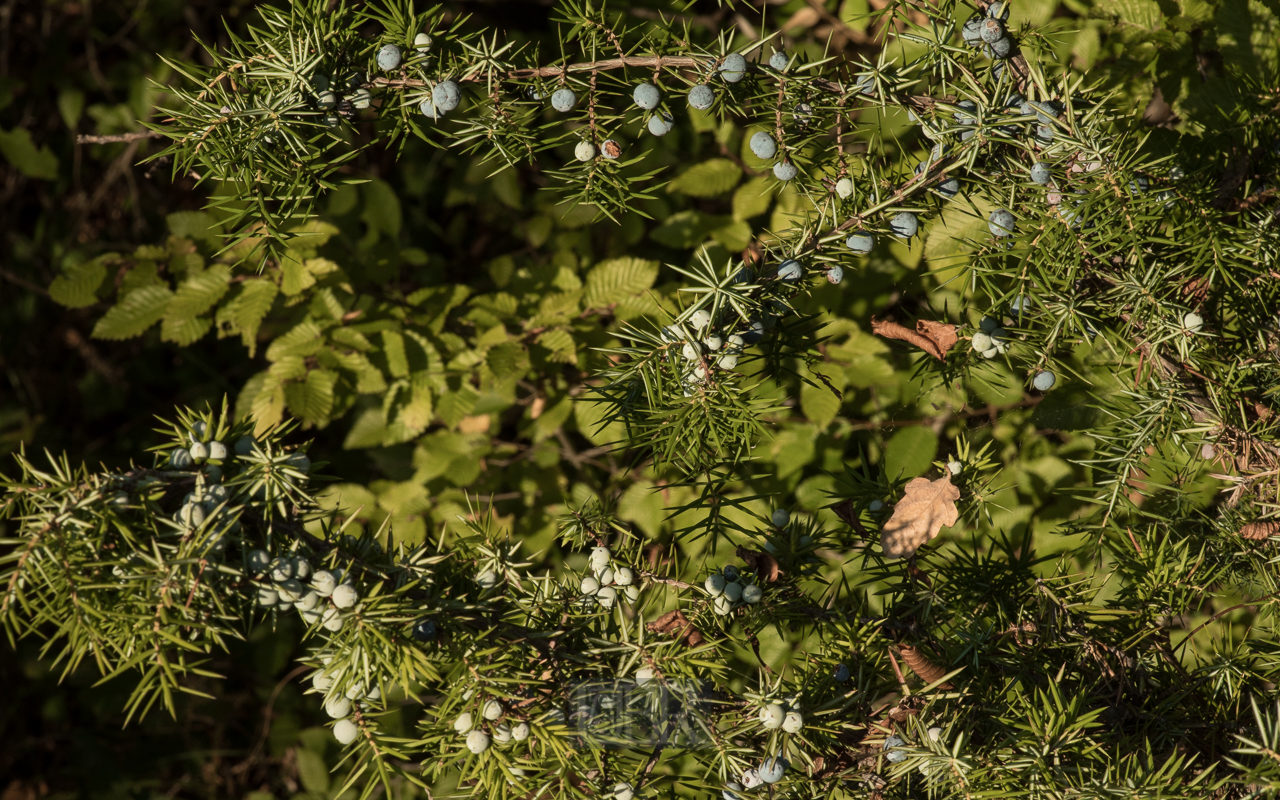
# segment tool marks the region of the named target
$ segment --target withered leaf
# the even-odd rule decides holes
[[[881,541],[885,556],[889,558],[901,558],[913,555],[919,547],[936,536],[942,527],[954,525],[958,519],[958,511],[954,502],[960,498],[959,489],[952,484],[948,474],[932,482],[928,478],[918,477],[906,484],[904,498],[895,505],[893,514],[881,530]]]
[[[771,554],[750,550],[744,547],[738,547],[736,553],[750,569],[754,570],[761,579],[770,582],[775,582],[781,573],[777,560]]]
[[[915,332],[891,320],[879,321],[873,315],[871,322],[873,333],[888,338],[903,340],[924,350],[939,360],[945,360],[947,352],[958,342],[955,325],[926,320],[917,320]]]
[[[1244,525],[1240,530],[1241,536],[1247,539],[1258,541],[1267,539],[1273,536],[1280,536],[1280,520],[1259,520]]]

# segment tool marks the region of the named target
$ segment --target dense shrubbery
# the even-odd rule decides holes
[[[26,393],[9,411],[29,423],[10,439],[102,456],[101,469],[20,454],[5,483],[2,618],[29,675],[60,669],[74,688],[31,687],[51,730],[122,685],[123,720],[163,735],[157,704],[189,731],[185,768],[158,761],[114,779],[117,793],[157,780],[174,793],[582,795],[995,796],[1247,796],[1280,788],[1274,618],[1279,307],[1275,183],[1280,160],[1275,10],[1260,4],[1165,10],[1158,5],[858,4],[690,7],[670,18],[640,3],[558,5],[549,27],[406,5],[262,7],[195,54],[172,42],[162,63],[122,62],[162,82],[132,109],[89,106],[102,134],[149,117],[149,129],[108,147],[126,147],[104,179],[134,163],[208,205],[176,207],[131,190],[138,228],[127,245],[57,211],[14,239],[24,274],[3,275],[65,309],[65,341],[88,365],[72,430],[103,429],[108,445],[60,438],[36,417],[37,347],[11,373]],[[72,783],[93,761],[27,761],[13,791],[101,791]],[[58,179],[61,153],[35,150],[18,127],[3,152],[28,181]],[[75,129],[85,95],[73,86],[57,93],[63,120]],[[10,301],[28,331],[56,307]]]

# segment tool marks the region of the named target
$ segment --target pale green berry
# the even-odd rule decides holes
[[[308,612],[313,612],[319,603],[320,595],[314,591],[308,591],[295,601],[295,606],[299,611]]]
[[[264,607],[271,607],[276,606],[279,601],[279,595],[275,590],[271,589],[260,588],[258,591],[258,604]]]
[[[493,732],[493,738],[496,743],[501,744],[508,744],[512,739],[512,732],[509,726],[502,724],[494,727]]]
[[[723,339],[719,336],[713,334],[703,339],[702,344],[710,351],[718,351],[723,345]]]
[[[790,518],[789,512],[785,509],[775,509],[771,515],[771,521],[774,526],[778,528],[786,527],[789,524]]]
[[[218,460],[226,460],[228,456],[227,446],[220,441],[214,440],[209,443],[208,448],[208,458]]]
[[[489,736],[481,730],[473,730],[466,736],[466,745],[469,751],[477,755],[483,753],[489,748],[490,742]]]
[[[982,330],[974,333],[971,342],[972,348],[980,353],[992,348],[993,344],[990,335]]]
[[[301,617],[306,625],[311,626],[321,621],[321,612],[317,610],[308,610],[298,609],[300,617]],[[295,608],[297,608],[297,604],[295,602]]]
[[[333,592],[337,585],[337,581],[335,577],[331,572],[325,570],[321,570],[314,573],[311,583],[317,594],[324,597],[330,596]]]
[[[613,796],[615,800],[634,800],[635,793],[632,784],[625,782],[620,782],[615,785],[613,789]]]
[[[292,560],[280,558],[274,558],[270,564],[270,570],[272,579],[278,582],[286,580],[293,576],[293,571]]]
[[[303,591],[301,583],[295,579],[290,578],[284,581],[277,583],[276,587],[280,600],[285,603],[293,603],[299,600],[302,595]]]
[[[762,783],[759,772],[756,768],[749,768],[742,773],[742,784],[744,788],[749,790],[754,788]]]
[[[250,571],[254,573],[260,573],[266,571],[271,561],[270,556],[266,551],[259,549],[255,549],[249,552],[247,560],[247,565]]]
[[[333,732],[335,737],[339,743],[345,746],[353,742],[359,736],[359,729],[350,719],[341,719],[334,725]]]
[[[424,32],[420,32],[415,35],[414,41],[414,45],[420,55],[427,55],[433,43],[432,37]]]
[[[575,148],[575,158],[581,162],[587,162],[592,160],[596,155],[596,149],[593,143],[584,140],[579,142]]]
[[[344,620],[336,608],[327,608],[322,615],[322,626],[327,630],[331,632],[337,632],[341,630],[344,624]]]
[[[930,740],[935,742],[939,740],[943,731],[942,728],[934,726],[928,729],[927,733]]]
[[[336,719],[345,717],[349,714],[351,706],[351,701],[345,697],[334,697],[326,701],[324,708],[325,712],[332,718]]]
[[[401,53],[400,49],[397,45],[388,43],[382,46],[375,57],[379,68],[385,71],[389,71],[394,69],[400,65],[401,61]]]
[[[591,551],[590,560],[592,567],[600,571],[605,568],[612,556],[611,552],[608,547],[598,546]]]
[[[731,613],[733,609],[733,601],[729,600],[730,599],[722,594],[714,598],[713,605],[713,611],[718,615],[725,616]]]
[[[643,686],[648,684],[653,679],[655,674],[653,669],[648,667],[644,667],[636,671],[635,676],[635,681],[638,686]]]
[[[593,595],[600,590],[600,583],[596,578],[589,576],[585,576],[580,583],[580,589],[583,595]]]
[[[696,331],[700,331],[705,328],[711,323],[712,319],[710,312],[705,309],[698,309],[692,313],[689,319],[690,324]]]
[[[842,177],[835,183],[835,193],[842,199],[846,199],[852,195],[854,188],[853,181],[848,177]]]
[[[624,597],[628,603],[636,603],[639,598],[640,592],[639,586],[630,585],[623,587],[622,592]]]
[[[312,575],[312,570],[311,566],[307,560],[300,556],[296,556],[291,559],[291,563],[293,570],[293,576],[301,580],[305,580]]]
[[[331,598],[335,606],[341,609],[351,608],[359,601],[359,594],[355,587],[347,584],[343,584],[336,587],[333,591]]]
[[[485,719],[491,721],[498,719],[502,715],[504,710],[502,704],[496,700],[489,700],[484,705],[482,714]]]
[[[614,583],[614,574],[613,570],[609,568],[606,568],[600,572],[599,581],[602,586],[608,586]]]
[[[742,588],[741,596],[743,601],[749,604],[757,604],[763,599],[763,590],[758,586],[754,584],[750,584]]]
[[[630,586],[634,580],[634,573],[629,567],[619,567],[614,574],[614,582],[620,586]]]
[[[742,598],[743,588],[741,584],[735,581],[726,583],[724,589],[722,596],[727,598],[732,602],[736,602]]]
[[[320,692],[327,692],[331,687],[334,680],[322,670],[317,670],[312,677],[312,685],[314,689]]]
[[[963,469],[963,465],[961,462],[952,460],[947,463],[947,470],[953,475],[958,475]]]
[[[483,589],[491,589],[498,585],[499,581],[499,577],[496,572],[489,570],[485,570],[478,575],[476,579],[478,585]]]
[[[317,101],[319,108],[323,110],[330,110],[336,107],[339,99],[337,94],[332,91],[324,91],[319,94]]]
[[[1056,377],[1054,373],[1050,371],[1042,371],[1037,373],[1033,380],[1033,386],[1038,390],[1044,392],[1049,390],[1056,384]]]
[[[190,451],[184,448],[178,448],[171,452],[169,456],[169,463],[173,468],[180,469],[188,469],[194,465],[194,460]]]
[[[519,722],[511,729],[512,738],[517,741],[523,741],[527,739],[531,732],[529,724],[526,722]]]
[[[712,596],[717,596],[723,593],[725,588],[726,582],[722,574],[717,573],[713,573],[705,579],[704,586],[705,590]]]
[[[1187,312],[1183,318],[1183,327],[1189,331],[1194,333],[1202,331],[1203,326],[1203,318],[1198,314],[1194,312]]]
[[[596,598],[602,607],[608,609],[613,607],[617,597],[617,590],[609,586],[605,586],[596,594]]]
[[[732,370],[736,368],[739,359],[737,355],[731,353],[727,353],[724,355],[720,356],[717,361],[717,365],[720,369],[727,370]]]
[[[782,778],[786,768],[786,764],[785,760],[778,757],[764,759],[759,769],[759,774],[760,778],[764,783],[771,784],[778,783]]]
[[[802,714],[795,711],[793,711],[786,714],[781,727],[785,732],[794,734],[798,732],[803,728],[804,722]]]
[[[465,712],[456,718],[453,724],[455,731],[461,734],[466,734],[474,728],[472,713]]]
[[[786,711],[782,705],[775,703],[762,707],[760,714],[760,720],[763,726],[767,729],[777,729],[782,725],[786,715]]]

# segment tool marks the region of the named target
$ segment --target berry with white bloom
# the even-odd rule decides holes
[[[723,345],[723,339],[718,335],[713,334],[702,339],[702,344],[710,351],[718,351]]]
[[[318,107],[322,110],[331,110],[337,106],[339,99],[337,94],[332,91],[324,91],[319,94],[317,101]]]
[[[598,546],[592,549],[590,556],[590,561],[592,568],[598,571],[603,570],[608,564],[612,556],[611,552],[608,547]]]
[[[187,469],[194,465],[194,460],[190,451],[184,448],[179,448],[169,453],[169,463],[173,468],[180,469]]]
[[[868,506],[869,511],[874,512],[872,513],[879,512],[884,506],[884,502],[878,499],[871,501]]]
[[[491,570],[485,570],[478,575],[476,579],[477,584],[483,589],[491,589],[497,586],[499,582],[499,577],[497,573]]]
[[[748,604],[757,604],[763,599],[763,590],[758,586],[754,584],[750,584],[743,587],[741,593],[741,599]]]
[[[723,596],[735,603],[742,598],[743,586],[736,581],[726,582],[723,593]]]
[[[437,84],[432,89],[431,99],[437,110],[441,112],[448,112],[457,108],[461,99],[461,91],[459,86],[454,80],[444,80]]]
[[[345,717],[349,714],[351,706],[351,701],[345,697],[340,696],[328,699],[324,706],[325,712],[332,718],[337,719]]]
[[[315,571],[312,577],[312,586],[318,595],[326,597],[330,596],[333,592],[337,585],[337,580],[332,572],[325,570]]]
[[[798,168],[792,163],[788,161],[782,161],[775,164],[772,171],[775,178],[782,181],[789,181],[795,178],[798,174]]]
[[[313,688],[320,692],[326,692],[331,688],[333,681],[331,677],[321,670],[317,670],[313,675],[312,680],[312,684]]]
[[[614,583],[614,573],[612,569],[606,567],[605,569],[600,572],[599,577],[600,584],[603,586],[607,586]]]
[[[272,607],[278,604],[279,600],[279,596],[278,592],[272,589],[267,589],[263,588],[258,590],[258,604],[264,607]]]
[[[208,456],[210,459],[223,460],[227,459],[228,453],[226,445],[220,441],[214,440],[209,443],[208,448]]]
[[[826,278],[830,284],[835,285],[841,283],[843,276],[843,268],[838,265],[832,265],[826,272]]]
[[[1050,168],[1045,162],[1037,162],[1031,167],[1030,176],[1033,182],[1043,185],[1048,184],[1051,178]]]
[[[724,577],[719,573],[713,573],[707,577],[704,583],[705,590],[712,596],[717,596],[723,593],[725,588],[726,582]]]
[[[717,365],[720,369],[727,370],[732,370],[736,368],[738,361],[738,356],[730,353],[721,356],[717,361]]]
[[[762,708],[759,715],[762,725],[767,729],[776,729],[781,727],[784,721],[786,714],[786,710],[781,704],[773,703]]]
[[[1195,333],[1200,332],[1203,327],[1203,318],[1198,314],[1194,312],[1187,312],[1184,316],[1182,322],[1184,328],[1189,331]]]
[[[671,115],[663,111],[659,111],[650,117],[647,126],[650,133],[656,136],[664,136],[672,130],[674,126],[674,121]]]
[[[511,728],[504,724],[495,726],[493,730],[493,738],[496,743],[501,744],[506,744],[512,740],[512,735]]]
[[[613,587],[607,586],[600,589],[596,596],[597,601],[606,609],[612,608],[617,599],[617,590]]]
[[[713,610],[715,614],[722,616],[727,616],[732,612],[734,603],[726,595],[722,594],[714,598],[713,603]]]
[[[584,162],[591,161],[596,155],[596,149],[594,144],[585,140],[579,142],[575,148],[575,158],[579,161]]]
[[[749,141],[750,148],[757,157],[763,160],[771,159],[776,155],[777,149],[777,144],[773,137],[765,131],[758,131],[754,133]]]
[[[336,587],[332,593],[331,598],[335,606],[341,609],[351,608],[359,601],[359,594],[355,587],[348,584],[344,584]]]
[[[635,794],[633,785],[626,782],[618,782],[613,789],[613,797],[617,800],[633,800]]]
[[[773,511],[771,515],[771,521],[774,526],[778,528],[786,527],[790,521],[790,516],[788,510],[779,508]]]
[[[660,102],[661,96],[660,92],[657,87],[650,83],[646,82],[637,85],[633,91],[633,99],[637,106],[644,110],[652,110],[656,108]]]
[[[359,729],[350,719],[341,719],[334,725],[333,734],[340,744],[347,745],[354,741],[359,736]]]
[[[476,755],[481,754],[489,748],[490,742],[489,736],[481,730],[473,730],[466,736],[466,745],[469,751]]]
[[[919,225],[917,217],[913,213],[907,212],[900,212],[893,217],[890,221],[890,227],[897,236],[909,239],[918,232]]]
[[[453,727],[457,733],[464,734],[472,730],[474,726],[472,714],[468,712],[464,712],[454,720]]]
[[[633,604],[637,602],[640,594],[640,588],[634,585],[631,585],[623,587],[622,592],[623,596],[627,602]]]
[[[993,343],[991,337],[987,332],[979,331],[972,336],[971,343],[973,349],[978,352],[982,353],[993,348]]]
[[[270,556],[266,551],[259,549],[253,549],[248,555],[246,564],[250,571],[254,573],[260,573],[265,571],[268,567],[270,563]]]
[[[517,741],[523,741],[527,739],[531,732],[529,724],[526,722],[520,722],[511,728],[512,738]]]
[[[715,96],[714,91],[710,86],[704,84],[700,84],[691,89],[688,96],[688,102],[694,109],[704,110],[708,109],[713,105]]]
[[[242,456],[250,455],[257,444],[256,438],[251,435],[246,435],[239,438],[234,445],[234,450],[237,455]]]
[[[295,579],[290,578],[275,585],[281,602],[286,603],[293,603],[299,600],[302,595],[303,591],[301,583]]]
[[[965,22],[962,28],[962,38],[968,45],[976,47],[982,43],[981,34],[981,27],[984,20],[980,15],[974,14]]]
[[[689,319],[689,323],[695,330],[699,331],[705,328],[711,323],[712,319],[710,312],[705,309],[698,309],[692,313]]]
[[[307,560],[301,556],[296,556],[291,559],[291,564],[293,572],[293,577],[304,580],[311,576],[312,572],[311,566]]]
[[[643,667],[635,672],[635,681],[638,686],[643,686],[649,683],[654,677],[654,669],[647,667]]]
[[[1011,213],[1004,209],[995,209],[989,216],[989,229],[994,236],[1001,237],[1011,236],[1015,228],[1016,223],[1015,219]]]
[[[499,701],[491,699],[484,704],[482,714],[485,719],[491,721],[498,719],[503,713],[503,706]]]
[[[872,250],[874,246],[874,239],[873,235],[865,231],[857,231],[849,236],[846,241],[846,246],[856,254],[863,255],[869,254]]]
[[[1044,392],[1052,388],[1056,382],[1056,377],[1054,373],[1050,371],[1040,371],[1033,379],[1033,386],[1038,390]]]
[[[794,734],[800,731],[804,725],[803,715],[795,710],[786,714],[781,727],[785,732]]]
[[[594,595],[600,590],[600,583],[595,577],[587,576],[582,579],[580,586],[581,593],[585,595]]]
[[[778,276],[780,280],[791,282],[799,280],[803,273],[803,265],[798,261],[793,259],[789,259],[782,262],[778,269]]]
[[[321,619],[321,623],[324,628],[331,632],[337,632],[341,630],[344,624],[344,620],[336,608],[328,608],[323,613]]]
[[[742,785],[734,781],[728,781],[725,785],[726,789],[722,790],[722,800],[743,800],[743,796],[738,793],[743,789]]]
[[[293,567],[291,559],[275,558],[270,562],[270,570],[272,579],[278,582],[287,580],[293,576]]]
[[[777,71],[783,71],[787,66],[789,59],[784,51],[779,50],[774,52],[769,61],[770,66]]]
[[[848,177],[843,177],[835,182],[835,193],[842,199],[846,199],[852,195],[854,188],[853,181]]]
[[[993,44],[1004,37],[1004,28],[998,20],[992,19],[987,19],[980,25],[980,37],[983,42],[989,44]]]
[[[394,44],[389,43],[382,46],[379,50],[376,57],[377,64],[379,68],[385,71],[389,71],[394,69],[400,65],[402,58],[400,48]]]
[[[778,783],[782,778],[786,770],[787,762],[781,758],[776,756],[764,760],[759,768],[759,774],[760,778],[764,783],[771,784]]]
[[[743,772],[741,782],[745,789],[752,789],[759,785],[763,782],[760,777],[758,769],[750,768]]]
[[[570,88],[562,88],[557,90],[552,94],[551,103],[554,109],[563,113],[570,111],[576,104],[577,99],[575,94]]]
[[[744,77],[747,66],[746,60],[740,53],[730,53],[724,59],[719,68],[721,75],[727,82],[734,83],[740,81]]]
[[[958,475],[963,469],[963,465],[960,461],[948,461],[947,468],[952,475]]]
[[[620,586],[630,586],[634,581],[634,574],[633,570],[627,567],[619,567],[614,573],[614,583]]]
[[[414,41],[414,45],[419,55],[427,55],[433,43],[432,37],[424,32],[420,32],[415,35]]]

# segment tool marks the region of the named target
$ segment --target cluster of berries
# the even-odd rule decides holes
[[[972,348],[984,358],[991,359],[1006,353],[1012,340],[1008,332],[992,317],[984,316],[979,324],[980,330],[974,333],[971,342]]]
[[[1007,59],[1013,52],[1014,44],[1012,37],[1008,36],[1005,24],[1009,14],[1009,5],[1006,1],[989,4],[985,15],[975,13],[966,21],[962,29],[962,37],[967,44],[974,47],[982,47],[985,55],[990,58],[999,59]]]
[[[763,590],[754,583],[746,582],[737,567],[730,565],[709,575],[704,582],[704,589],[713,599],[713,610],[718,615],[727,616],[735,609],[745,604],[758,604],[763,598]]]
[[[483,704],[480,713],[484,721],[489,724],[490,733],[474,724],[474,718],[472,712],[464,712],[455,719],[453,726],[455,731],[465,737],[466,748],[474,754],[484,753],[492,743],[504,745],[514,741],[525,741],[531,734],[531,728],[528,722],[521,720],[512,725],[500,721],[507,711],[499,700],[489,699]]]
[[[794,734],[799,732],[804,727],[804,718],[798,704],[798,697],[792,697],[783,702],[772,702],[761,707],[759,714],[759,720],[765,729],[772,730],[781,728],[784,732]]]
[[[360,596],[349,574],[342,569],[312,571],[311,565],[304,557],[297,555],[287,558],[273,558],[265,550],[253,550],[248,555],[246,568],[258,581],[258,604],[263,607],[285,609],[292,606],[308,625],[320,624],[326,631],[339,632],[344,624],[343,612],[357,605]]]
[[[612,608],[621,593],[628,603],[634,604],[639,598],[640,589],[635,583],[636,575],[630,567],[613,565],[612,554],[608,547],[598,546],[593,549],[590,555],[590,565],[592,574],[581,578],[580,589],[583,597],[593,601],[606,609]]]
[[[742,773],[740,782],[730,781],[726,783],[726,788],[722,793],[724,800],[742,800],[738,792],[755,789],[763,784],[770,785],[775,784],[781,781],[790,763],[779,753],[764,759],[758,768],[749,768]]]
[[[333,729],[334,736],[343,745],[348,745],[359,736],[359,728],[349,717],[355,703],[365,707],[380,699],[382,695],[379,687],[375,686],[367,690],[363,683],[357,682],[350,685],[344,693],[328,697],[324,704],[324,710],[329,717],[337,721]],[[321,658],[323,667],[312,673],[311,680],[313,690],[322,694],[329,694],[337,680],[328,669],[332,663],[332,656],[324,654]]]

